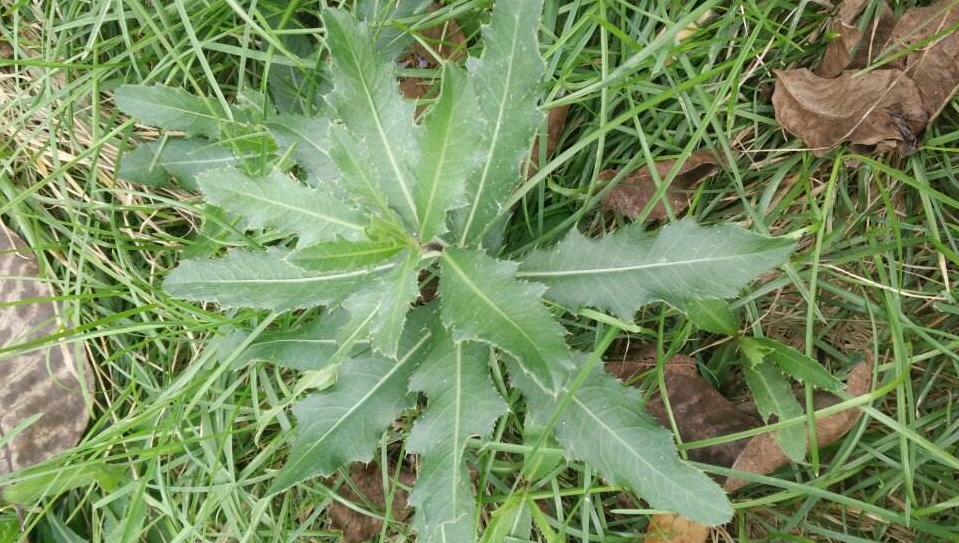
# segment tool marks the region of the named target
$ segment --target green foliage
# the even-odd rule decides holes
[[[781,419],[786,419],[802,416],[803,411],[801,406],[793,394],[789,384],[774,366],[767,364],[754,365],[748,364],[744,366],[744,374],[748,385],[754,396],[756,406],[764,421],[768,422],[770,415],[775,414]],[[806,427],[802,425],[795,425],[777,431],[776,436],[778,443],[790,458],[795,461],[800,461],[805,457],[806,443]]]
[[[657,491],[644,493],[644,497],[655,509],[695,512],[695,518],[707,524],[720,524],[732,517],[732,509],[721,489],[704,474],[678,458],[671,434],[642,410],[643,398],[641,393],[600,370],[593,370],[575,391],[563,390],[573,398],[567,409],[561,413],[554,433],[569,457],[587,462],[613,484]],[[554,414],[555,404],[547,392],[518,372],[512,372],[513,381],[527,397],[533,417],[543,424]],[[580,356],[579,367],[586,356]]]
[[[329,475],[349,462],[369,460],[384,431],[424,393],[429,401],[407,441],[408,450],[422,455],[420,474],[410,499],[418,509],[413,524],[423,541],[476,541],[474,499],[467,469],[466,439],[486,435],[507,407],[489,378],[490,364],[507,366],[512,384],[527,398],[530,432],[561,444],[568,457],[591,464],[607,481],[632,488],[651,504],[712,525],[728,521],[733,510],[717,484],[678,457],[671,435],[642,411],[643,396],[598,369],[573,388],[583,355],[566,345],[566,330],[545,305],[607,309],[628,320],[644,304],[663,300],[682,310],[691,309],[706,329],[729,331],[735,327],[714,300],[733,297],[753,278],[783,263],[795,246],[791,241],[766,238],[734,226],[702,227],[686,219],[648,235],[635,225],[594,240],[573,229],[558,245],[509,260],[498,258],[504,238],[505,206],[521,176],[521,164],[543,122],[540,91],[544,70],[537,39],[542,1],[497,1],[484,32],[484,52],[465,71],[449,63],[441,69],[440,97],[419,117],[397,89],[391,39],[343,10],[322,10],[333,86],[319,104],[301,102],[316,85],[287,71],[276,76],[297,102],[279,115],[265,98],[248,97],[234,112],[234,120],[221,126],[205,114],[208,102],[165,87],[120,88],[118,102],[123,111],[162,128],[193,134],[169,157],[152,146],[128,154],[126,168],[153,186],[175,176],[183,188],[198,188],[239,230],[252,231],[250,247],[233,249],[219,259],[186,259],[166,277],[165,288],[175,298],[278,312],[326,307],[324,316],[285,332],[268,332],[253,342],[236,363],[265,360],[306,371],[337,372],[336,384],[293,405],[298,424],[287,462],[273,479],[273,493],[317,475]],[[528,500],[504,504],[488,526],[483,541],[529,536]],[[420,301],[423,286],[438,280],[438,302]],[[203,158],[193,170],[169,166],[182,156]],[[783,364],[816,380],[808,367],[791,358]],[[261,155],[249,160],[236,158],[258,147]],[[321,111],[325,117],[308,118],[297,111]],[[365,3],[360,11],[367,18],[378,12]],[[201,137],[230,139],[220,147]],[[156,110],[145,107],[144,96],[157,101]],[[229,162],[214,169],[214,159]]]

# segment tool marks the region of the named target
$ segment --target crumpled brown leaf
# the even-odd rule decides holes
[[[340,496],[368,510],[367,503],[372,504],[377,512],[384,511],[387,492],[384,491],[381,469],[375,464],[366,464],[356,463],[349,468],[349,478],[360,494],[358,494],[346,481],[339,489]],[[367,516],[338,502],[333,502],[329,507],[329,516],[332,528],[343,533],[343,540],[347,543],[361,543],[379,536],[383,526],[382,520]],[[411,512],[407,502],[408,493],[398,486],[394,492],[389,518],[402,522],[410,518]],[[409,471],[403,468],[399,475],[399,481],[407,486],[412,486],[416,477]],[[389,475],[392,479],[393,469]]]
[[[0,438],[31,416],[38,414],[43,416],[0,448],[0,475],[25,468],[48,459],[76,445],[86,428],[88,416],[81,383],[93,384],[93,375],[86,360],[76,362],[72,348],[66,345],[55,344],[26,352],[0,361]],[[56,322],[56,308],[51,302],[13,303],[20,300],[53,296],[52,288],[44,281],[31,279],[39,274],[35,255],[29,251],[16,251],[27,244],[0,223],[0,278],[0,302],[11,304],[0,310],[0,338],[6,347],[42,338],[55,332]]]
[[[637,170],[624,179],[603,198],[601,204],[606,209],[635,220],[657,191],[648,165]],[[721,163],[711,151],[701,150],[690,155],[680,168],[665,194],[675,214],[682,213],[689,205],[689,193],[703,180],[719,171]],[[664,204],[661,199],[647,215],[646,220],[652,221],[665,219],[668,215]],[[660,179],[666,178],[676,161],[671,159],[654,162]],[[609,181],[617,175],[618,171],[609,169],[600,172],[599,178],[604,181]]]
[[[422,36],[442,59],[457,61],[465,57],[466,47],[466,37],[455,21],[449,20],[442,24],[430,27],[421,32]],[[410,49],[406,55],[400,58],[398,67],[418,69],[436,69],[439,65],[436,58],[417,41]],[[426,96],[430,91],[432,84],[429,80],[416,77],[402,77],[399,83],[402,93],[409,99],[417,99]],[[442,4],[434,2],[427,11],[434,12],[441,8]]]
[[[714,438],[763,426],[761,419],[751,404],[735,404],[722,395],[699,374],[694,360],[684,355],[673,355],[665,365],[665,388],[674,419],[684,443]],[[694,461],[726,467],[750,473],[768,474],[789,463],[789,459],[776,442],[772,433],[765,433],[755,437],[689,450],[689,457]],[[646,540],[676,543],[705,541],[706,527],[672,514],[651,516]],[[606,362],[605,371],[628,383],[656,367],[655,349],[645,348],[620,360]],[[862,412],[854,408],[817,419],[816,428],[819,447],[833,443],[846,434],[860,417]],[[870,390],[873,365],[871,355],[867,354],[867,360],[854,367],[846,377],[846,392],[855,396],[866,394]],[[663,425],[669,429],[670,421],[662,398],[657,391],[647,401],[646,410]],[[818,391],[813,399],[817,410],[840,402],[835,395]],[[728,479],[723,490],[734,492],[749,483],[739,479]]]
[[[772,433],[765,433],[751,439],[731,467],[736,470],[756,474],[768,474],[789,463],[789,459],[776,442]],[[847,434],[862,415],[860,409],[852,408],[816,420],[817,443],[821,447],[831,444]],[[871,356],[867,354],[867,359],[854,367],[847,376],[845,391],[852,396],[859,396],[868,393],[871,387],[873,366]],[[816,411],[839,403],[839,399],[834,395],[818,391],[813,398]],[[749,483],[741,479],[728,479],[724,485],[724,491],[735,492]]]
[[[941,0],[930,6],[909,9],[898,21],[888,6],[881,4],[872,20],[860,31],[862,11],[867,3],[862,0],[845,1],[830,29],[840,36],[828,44],[822,61],[815,73],[803,68],[778,71],[773,100],[777,121],[790,133],[802,139],[818,157],[842,143],[851,142],[857,152],[897,150],[904,157],[916,151],[923,131],[939,114],[959,87],[959,32],[954,31],[866,73],[858,73],[878,60],[881,53],[887,60],[903,49],[940,33],[959,22],[959,6],[952,0]]]

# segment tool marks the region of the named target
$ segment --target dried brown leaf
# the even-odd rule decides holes
[[[601,202],[604,208],[635,220],[657,191],[649,166],[644,166],[628,176],[609,192]],[[679,214],[689,206],[689,192],[697,186],[704,179],[718,172],[721,163],[710,150],[696,151],[683,163],[665,194],[674,212]],[[665,205],[660,199],[645,218],[650,221],[661,220],[668,216]],[[675,160],[664,160],[655,162],[656,170],[660,179],[665,178],[675,164]],[[609,181],[617,175],[616,170],[605,170],[599,174],[600,180]]]
[[[835,79],[821,78],[806,69],[776,71],[777,79],[773,100],[777,120],[788,132],[803,139],[816,156],[822,156],[834,147],[845,142],[879,150],[899,150],[904,156],[915,150],[918,138],[928,122],[928,116],[918,97],[919,90],[915,82],[899,69],[875,70],[861,74],[847,70]]]
[[[772,433],[765,433],[751,439],[740,455],[732,465],[732,469],[745,472],[766,475],[791,462],[788,457],[777,444]],[[820,447],[826,446],[836,441],[846,434],[861,417],[860,409],[852,408],[816,420],[816,428],[817,442]],[[845,390],[849,395],[858,396],[868,393],[871,386],[873,365],[871,357],[854,367],[847,376]],[[814,400],[815,409],[822,409],[840,402],[835,396],[825,393],[816,393]],[[740,479],[728,479],[723,489],[731,493],[747,485],[747,481]]]
[[[699,523],[676,514],[675,513],[651,515],[644,543],[704,543],[709,535],[709,528]]]
[[[874,19],[865,27],[858,21],[864,1],[844,2],[830,29],[840,36],[828,44],[824,57],[815,75],[804,69],[779,71],[773,99],[777,119],[788,132],[804,140],[814,153],[821,156],[837,145],[850,142],[861,152],[895,150],[905,157],[915,151],[920,135],[939,114],[959,88],[959,33],[950,28],[959,23],[959,8],[953,0],[941,0],[930,6],[909,9],[898,21],[887,5],[881,4]],[[866,73],[857,73],[876,61],[879,54],[885,51],[890,59],[899,51],[921,43],[925,45]],[[927,43],[942,32],[948,33]]]
[[[365,465],[357,463],[351,466],[349,472],[349,482],[345,482],[340,488],[340,496],[361,508],[370,510],[372,504],[374,512],[382,513],[385,507],[387,493],[384,489],[381,469],[373,463]],[[333,502],[329,508],[329,516],[332,528],[343,533],[343,538],[346,543],[361,543],[377,537],[383,528],[383,520],[365,515],[338,502]],[[406,491],[398,487],[394,490],[390,514],[390,518],[402,522],[408,519],[411,513],[407,501],[408,495]],[[412,486],[415,476],[404,468],[399,475],[399,481],[407,486]],[[391,480],[394,473],[391,469]]]
[[[906,72],[916,82],[930,122],[937,116],[956,92],[959,85],[959,32],[953,31],[910,53],[906,56]],[[959,5],[953,0],[941,0],[931,6],[913,8],[904,13],[893,31],[892,39],[896,46],[906,47],[927,40],[959,23]]]
[[[0,449],[0,475],[36,464],[76,445],[89,421],[81,383],[92,384],[92,375],[87,362],[74,360],[73,351],[65,345],[54,345],[29,351],[0,361],[0,438],[29,417],[42,413],[40,418]],[[14,303],[25,299],[49,297],[54,294],[48,283],[35,278],[39,271],[35,256],[28,250],[17,251],[25,246],[24,241],[0,224],[0,287],[0,301],[5,305],[0,311],[0,339],[3,345],[10,346],[42,338],[55,332],[57,314],[55,306],[50,302]]]
[[[429,44],[441,59],[446,60],[458,61],[465,56],[466,48],[466,38],[458,24],[453,19],[425,29],[421,33],[422,38]],[[425,69],[436,69],[439,65],[438,59],[418,41],[410,49],[407,54],[400,59],[399,66],[404,68]],[[417,99],[426,96],[432,88],[431,80],[415,77],[402,77],[399,83],[402,93],[409,99]],[[443,6],[435,2],[429,7],[429,12],[434,12]]]
[[[759,418],[740,409],[699,375],[694,359],[681,355],[674,355],[665,367],[665,386],[669,405],[683,442],[697,441],[720,437],[754,428],[763,424]],[[740,440],[689,450],[689,456],[693,461],[723,466],[731,466],[748,441],[748,437]],[[657,392],[649,400],[646,407],[650,414],[666,427],[671,427],[663,398]]]
[[[547,114],[546,139],[547,146],[545,155],[548,159],[554,153],[564,130],[569,106],[564,105],[549,110]],[[540,138],[537,137],[533,145],[527,172],[527,178],[532,177],[538,170],[540,142]]]

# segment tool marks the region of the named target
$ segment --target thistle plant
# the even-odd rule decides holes
[[[120,109],[146,123],[185,133],[187,137],[146,144],[129,154],[122,168],[127,179],[156,184],[170,177],[199,192],[241,230],[272,232],[270,247],[234,248],[221,257],[183,260],[166,278],[165,289],[176,298],[277,312],[322,309],[296,329],[269,333],[248,347],[257,357],[309,370],[336,368],[336,383],[297,402],[292,409],[298,422],[285,465],[274,475],[270,492],[279,492],[312,477],[329,475],[351,462],[369,462],[384,432],[400,415],[416,416],[404,450],[420,456],[418,476],[409,501],[417,508],[412,526],[421,541],[476,541],[476,502],[465,453],[469,438],[484,439],[509,408],[490,377],[491,367],[503,368],[524,399],[528,418],[554,436],[568,458],[589,464],[610,483],[631,489],[650,504],[714,526],[730,520],[733,508],[717,484],[679,457],[671,434],[643,411],[643,394],[606,374],[595,358],[568,347],[558,313],[590,307],[629,321],[643,304],[662,301],[683,312],[698,300],[732,298],[755,277],[782,264],[794,248],[790,240],[766,238],[732,225],[704,227],[683,219],[648,235],[638,224],[595,239],[573,229],[558,243],[509,260],[501,258],[511,201],[532,142],[545,120],[540,106],[545,68],[537,40],[542,0],[499,0],[465,69],[450,61],[441,66],[437,96],[421,114],[398,92],[394,61],[368,25],[342,9],[323,9],[321,23],[330,68],[317,88],[330,87],[312,106],[295,108],[255,97],[246,103],[268,103],[267,108],[244,107],[242,97],[229,106],[163,86],[122,86],[115,95]],[[424,301],[420,287],[429,280],[439,282],[436,300]]]

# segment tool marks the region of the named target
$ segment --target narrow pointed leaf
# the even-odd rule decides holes
[[[467,439],[472,436],[487,436],[498,418],[507,412],[507,406],[494,387],[489,375],[490,348],[486,345],[469,342],[454,343],[449,336],[437,338],[432,351],[410,380],[410,389],[426,393],[430,404],[415,423],[407,443],[407,451],[421,455],[419,474],[409,500],[416,508],[419,541],[440,543],[450,541],[468,543],[477,541],[473,519],[476,505],[469,473],[463,455]]]
[[[349,462],[370,460],[382,433],[401,412],[413,404],[408,388],[408,380],[429,347],[431,332],[425,329],[425,323],[421,313],[411,317],[401,345],[401,356],[396,360],[379,357],[351,360],[341,366],[336,383],[326,391],[312,395],[295,405],[293,409],[298,425],[288,461],[276,476],[268,492],[273,494],[315,475],[328,475]]]
[[[328,101],[349,131],[367,147],[370,161],[366,166],[379,181],[379,187],[386,195],[388,201],[410,225],[418,225],[414,194],[416,183],[411,165],[421,160],[418,143],[417,127],[414,122],[414,106],[403,98],[396,83],[393,62],[384,62],[373,50],[367,26],[359,23],[347,12],[333,8],[323,10],[323,22],[327,32],[326,41],[331,53],[334,89],[328,96]]]
[[[253,178],[236,169],[206,171],[197,178],[198,184],[209,202],[240,215],[246,219],[250,228],[270,227],[294,232],[299,235],[301,246],[341,236],[355,239],[363,236],[365,226],[362,213],[335,199],[325,190],[309,188],[275,169],[265,178]]]
[[[290,63],[274,63],[270,65],[268,77],[268,90],[279,112],[300,115],[313,115],[322,107],[321,93],[323,82],[320,71],[317,66],[318,51],[309,37],[301,34],[291,34],[280,37],[287,49],[311,67],[303,68],[292,64],[293,58]]]
[[[327,366],[337,349],[337,343],[335,339],[335,327],[343,316],[341,311],[322,315],[292,329],[265,333],[256,338],[234,361],[234,365],[239,366],[250,362],[263,361],[303,371],[317,371]]]
[[[189,136],[200,135],[215,138],[219,136],[219,123],[215,114],[218,108],[209,106],[204,100],[182,89],[156,85],[152,86],[140,85],[123,85],[114,92],[114,99],[120,111],[137,119],[146,124],[168,130],[181,131]]]
[[[284,153],[291,147],[295,146],[292,155],[295,163],[308,172],[311,185],[328,187],[334,184],[340,175],[333,160],[330,156],[330,124],[327,118],[311,118],[298,115],[283,114],[268,120],[267,125],[277,142],[280,153]]]
[[[340,187],[360,204],[385,216],[389,217],[395,215],[381,190],[376,171],[368,166],[372,163],[370,151],[367,147],[365,141],[359,139],[341,125],[331,127],[331,144],[330,155],[340,173]]]
[[[691,299],[733,297],[753,279],[785,262],[796,245],[790,240],[764,237],[731,225],[703,227],[690,220],[683,220],[665,227],[651,237],[640,233],[641,225],[630,226],[598,239],[589,239],[573,229],[556,247],[531,253],[523,263],[517,277],[542,282],[549,288],[547,297],[569,307],[591,306],[612,311],[623,318],[630,319],[642,305],[655,301],[665,301],[683,310]]]
[[[565,369],[571,367],[570,352],[563,339],[564,331],[542,304],[541,297],[545,289],[539,284],[516,280],[513,276],[517,266],[514,262],[497,260],[480,251],[454,248],[447,248],[442,255],[440,290],[443,323],[453,329],[455,341],[474,340],[489,343],[509,353],[518,359],[520,366],[536,382],[546,390],[557,391],[565,375]]]
[[[412,36],[404,30],[404,25],[396,24],[396,21],[425,12],[430,5],[432,0],[405,0],[398,2],[391,0],[362,0],[357,3],[355,10],[357,17],[368,23],[371,29],[375,29],[376,44],[375,50],[382,59],[392,61],[406,50],[409,45],[413,40]]]
[[[788,382],[783,378],[778,368],[771,364],[765,363],[754,366],[748,364],[743,366],[746,383],[754,396],[756,407],[764,421],[768,421],[770,415],[775,414],[782,420],[803,416],[803,410],[793,394]],[[776,440],[790,459],[799,462],[805,457],[806,445],[806,426],[798,424],[776,431]]]
[[[467,83],[466,74],[452,63],[447,63],[443,70],[442,91],[438,101],[429,112],[424,120],[423,141],[423,158],[417,166],[420,183],[416,188],[416,202],[420,220],[419,239],[427,241],[447,230],[447,215],[450,210],[465,204],[464,181],[477,167],[480,157],[476,150],[476,143],[482,121],[474,116],[477,107],[475,94]]]
[[[537,37],[543,4],[542,0],[496,1],[490,23],[483,31],[485,50],[481,58],[469,66],[469,79],[479,105],[478,112],[484,123],[481,141],[483,161],[475,174],[467,180],[468,204],[456,216],[456,234],[460,243],[477,242],[497,215],[519,179],[521,162],[528,152],[535,134],[544,120],[544,115],[538,108],[539,86],[544,74],[544,64],[539,52]]]
[[[356,241],[340,240],[335,240],[307,246],[293,252],[288,259],[294,265],[312,271],[330,271],[355,269],[380,263],[393,257],[408,247],[400,242],[392,240],[360,240]]]
[[[385,264],[377,268],[328,273],[308,272],[287,263],[284,259],[288,253],[281,250],[273,249],[265,252],[255,253],[238,250],[233,251],[223,258],[212,260],[190,260],[182,262],[165,280],[164,289],[173,296],[194,301],[216,302],[225,308],[251,308],[284,311],[326,305],[345,298],[378,273],[392,268],[393,264]]]
[[[842,389],[844,385],[841,381],[831,374],[816,360],[807,356],[793,348],[768,338],[750,338],[766,350],[765,359],[775,363],[784,372],[802,382],[830,391],[837,391]]]
[[[238,166],[241,160],[229,149],[202,139],[170,139],[164,143],[158,142],[149,142],[141,144],[134,150],[123,155],[118,175],[123,180],[155,187],[164,187],[169,185],[172,177],[183,188],[197,191],[196,176],[208,170]],[[249,154],[244,158],[253,158]]]
[[[709,525],[720,525],[731,519],[733,510],[726,496],[718,485],[703,473],[680,459],[671,434],[643,410],[644,399],[640,391],[623,383],[598,368],[586,380],[577,391],[556,425],[555,435],[569,457],[584,461],[598,471],[610,484],[627,486],[657,509],[668,510]],[[542,421],[548,421],[558,405],[556,401],[528,379],[511,372],[513,381],[522,390],[535,417]]]
[[[383,277],[370,284],[363,290],[353,295],[344,302],[344,307],[349,313],[352,321],[368,314],[372,316],[368,324],[368,329],[374,350],[388,357],[395,356],[399,338],[411,305],[419,295],[417,277],[419,253],[411,250],[393,269],[385,273]]]
[[[740,320],[725,300],[713,298],[707,299],[693,299],[688,301],[685,308],[689,317],[696,326],[709,332],[734,336],[739,332]]]

